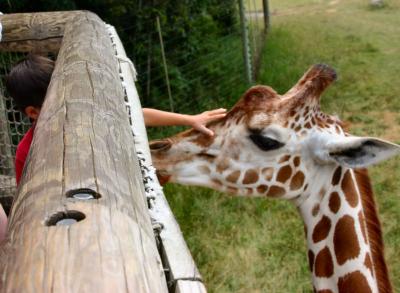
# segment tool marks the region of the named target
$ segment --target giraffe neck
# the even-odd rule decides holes
[[[311,189],[310,195],[299,206],[305,225],[308,248],[308,256],[315,292],[392,292],[383,255],[383,249],[380,225],[375,208],[372,191],[366,171],[359,171],[337,167],[334,171],[326,169],[321,171],[317,176],[322,176],[330,179],[319,186],[315,184]],[[319,178],[315,178],[313,182],[323,182]]]

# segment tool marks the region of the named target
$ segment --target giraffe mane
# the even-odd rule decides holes
[[[387,268],[384,256],[384,249],[381,226],[374,198],[373,191],[367,169],[356,169],[354,171],[357,183],[361,194],[361,198],[365,219],[368,237],[371,249],[372,258],[376,276],[379,293],[387,293],[392,292],[392,286],[390,282]]]

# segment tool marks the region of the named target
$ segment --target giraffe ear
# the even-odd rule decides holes
[[[329,156],[330,161],[335,161],[340,164],[352,168],[363,168],[380,162],[400,153],[400,146],[380,139],[368,137],[346,137],[336,141],[326,143],[326,149],[324,153]]]

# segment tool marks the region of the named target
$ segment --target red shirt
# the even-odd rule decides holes
[[[16,179],[17,185],[19,184],[27,156],[32,142],[35,126],[36,125],[32,125],[31,127],[19,143],[16,152],[15,163]]]

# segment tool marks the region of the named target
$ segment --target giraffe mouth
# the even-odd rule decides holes
[[[168,171],[162,170],[156,170],[156,174],[159,181],[160,185],[164,185],[169,182],[170,182],[171,176],[171,175],[166,172]]]

